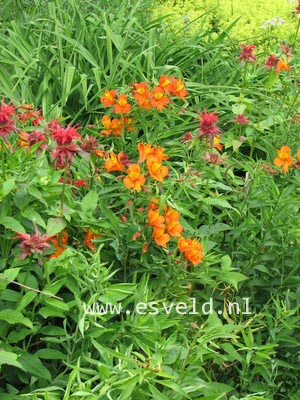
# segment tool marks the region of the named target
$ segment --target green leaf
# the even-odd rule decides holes
[[[50,237],[62,231],[66,226],[66,222],[63,218],[59,217],[55,217],[57,218],[49,218],[47,224],[46,234]]]
[[[17,361],[18,355],[12,352],[5,351],[0,349],[0,368],[2,364],[6,364],[14,366],[20,368],[22,368],[21,364]]]
[[[90,213],[94,212],[97,206],[98,200],[98,195],[95,191],[91,191],[82,199],[81,203],[81,207],[84,212],[88,212]]]
[[[16,232],[25,233],[25,231],[23,227],[17,220],[12,217],[6,216],[0,220],[0,224],[6,227],[6,228]]]
[[[27,353],[22,353],[18,359],[18,360],[25,372],[30,373],[28,374],[33,375],[44,379],[48,381],[51,381],[51,375],[47,368],[43,365],[41,361],[36,355]]]
[[[32,323],[29,319],[24,317],[22,313],[16,310],[8,309],[0,311],[0,320],[6,321],[7,323],[12,324],[22,324],[26,326],[31,329],[33,329],[33,327]]]
[[[3,183],[3,188],[2,192],[3,198],[6,196],[14,189],[15,185],[15,178],[14,180],[13,178],[8,180]]]
[[[49,306],[60,309],[66,311],[70,310],[69,309],[69,306],[65,303],[62,301],[52,298],[46,298],[45,301]]]
[[[232,209],[233,208],[227,200],[218,198],[206,198],[202,201],[206,204],[207,204],[221,208],[228,208]]]
[[[37,295],[37,293],[32,291],[29,291],[23,296],[18,304],[17,308],[16,309],[17,311],[21,311],[25,308],[26,308],[28,304],[29,304],[34,300]]]
[[[34,354],[40,358],[45,359],[53,359],[62,360],[67,358],[66,354],[65,354],[60,351],[52,349],[40,349]]]
[[[22,216],[35,223],[35,222],[42,227],[42,228],[47,229],[47,227],[44,221],[39,213],[32,208],[27,208],[23,211],[22,212]]]

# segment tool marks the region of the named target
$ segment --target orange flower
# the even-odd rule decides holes
[[[139,155],[140,155],[138,162],[139,163],[143,162],[145,160],[152,154],[153,150],[150,144],[139,143],[138,146]]]
[[[151,94],[150,102],[153,107],[157,108],[157,110],[162,111],[163,108],[166,107],[169,102],[169,98],[164,95],[164,90],[159,87],[154,87]]]
[[[164,148],[160,147],[157,148],[155,144],[152,151],[152,153],[151,155],[155,156],[161,163],[163,160],[167,160],[169,157],[165,154],[164,153]]]
[[[125,167],[122,163],[122,158],[124,155],[121,151],[118,155],[117,157],[114,152],[111,152],[110,154],[110,158],[105,162],[104,167],[105,169],[106,167],[107,172],[116,171],[125,171]]]
[[[181,237],[178,242],[178,249],[182,252],[184,253],[184,257],[194,265],[195,265],[199,264],[202,260],[204,256],[203,252],[203,248],[202,244],[197,241],[197,239],[193,239],[189,238],[185,239]]]
[[[150,144],[139,143],[138,145],[138,149],[140,156],[138,162],[139,163],[143,162],[145,160],[150,156],[154,156],[161,162],[168,159],[169,157],[165,154],[164,153],[164,148],[160,147],[157,148],[155,144],[152,148]]]
[[[103,126],[107,129],[102,130],[101,133],[105,135],[109,135],[113,134],[116,136],[121,136],[122,126],[119,120],[115,118],[111,120],[112,119],[108,116],[106,115],[102,117],[102,122]]]
[[[173,209],[169,207],[165,207],[165,214],[164,214],[166,222],[166,232],[172,236],[173,237],[181,237],[181,233],[183,230],[183,228],[179,222],[180,217],[180,213]]]
[[[58,258],[60,254],[62,254],[65,250],[67,245],[68,239],[68,234],[66,230],[63,230],[60,234],[56,234],[49,240],[53,243],[56,250],[55,253],[51,254],[49,258]]]
[[[148,202],[148,206],[149,210],[153,210],[153,211],[158,209],[159,207],[159,198],[153,198]]]
[[[154,156],[149,156],[146,162],[149,173],[152,177],[154,179],[160,182],[162,182],[164,177],[167,176],[168,172],[168,167],[162,165],[160,160]]]
[[[221,152],[222,152],[223,146],[220,142],[221,138],[219,135],[217,136],[215,136],[213,140],[213,145],[212,147],[216,149]]]
[[[137,164],[131,164],[128,168],[128,175],[123,179],[124,184],[127,188],[131,188],[139,192],[141,190],[141,186],[144,184],[145,180],[145,176],[141,174],[140,173],[140,166]]]
[[[157,245],[166,248],[166,244],[170,241],[170,236],[166,233],[164,228],[154,228],[153,231],[153,237]]]
[[[188,94],[184,86],[184,82],[179,78],[178,79],[174,78],[172,80],[172,86],[171,93],[176,96],[182,99],[183,100],[185,100],[185,98]]]
[[[129,118],[125,116],[122,116],[122,117],[119,122],[120,122],[121,129],[124,129],[129,132],[135,132],[134,124],[134,120],[133,118]]]
[[[161,229],[165,229],[165,218],[162,216],[160,216],[158,211],[155,211],[149,210],[148,215],[148,225],[153,227]]]
[[[175,78],[171,76],[167,76],[163,75],[159,78],[159,87],[165,91],[165,92],[169,94],[172,89],[172,80]]]
[[[93,240],[100,237],[102,235],[97,234],[96,235],[90,227],[87,231],[86,229],[86,236],[85,234],[84,244],[92,251],[96,251],[96,249],[93,243]]]
[[[298,149],[297,152],[297,161],[299,165],[300,163],[300,149]]]
[[[286,59],[282,57],[278,62],[276,68],[275,72],[276,71],[278,73],[285,70],[290,70],[293,68],[288,64],[288,60],[286,60]]]
[[[116,103],[114,98],[117,92],[117,90],[113,90],[109,91],[110,90],[105,90],[105,91],[104,95],[100,97],[100,101],[105,107],[109,107]]]
[[[114,106],[114,111],[118,114],[122,114],[129,113],[131,109],[131,107],[129,103],[128,104],[128,99],[126,95],[124,94],[122,94],[118,96],[116,103]]]
[[[173,237],[179,237],[180,239],[181,235],[182,231],[183,231],[183,227],[181,225],[178,221],[168,221],[166,225],[166,232]]]
[[[287,173],[288,171],[289,166],[293,164],[293,160],[291,156],[290,155],[290,150],[289,146],[282,146],[280,150],[276,150],[278,155],[279,156],[274,159],[274,165],[277,166],[281,166],[284,173]]]
[[[151,107],[151,105],[149,101],[150,93],[146,82],[141,82],[143,83],[137,83],[132,85],[135,87],[135,90],[133,90],[133,95],[139,106],[146,109],[150,109]]]
[[[92,152],[99,158],[106,158],[108,157],[108,153],[106,151],[99,149],[97,149]]]

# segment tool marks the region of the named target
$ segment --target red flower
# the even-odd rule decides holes
[[[265,63],[267,70],[271,70],[273,68],[275,69],[277,66],[277,64],[279,60],[277,56],[273,54],[270,54],[268,58],[265,61]]]
[[[215,112],[210,113],[205,110],[207,109],[204,109],[204,113],[200,114],[201,120],[199,124],[200,131],[198,135],[198,137],[200,137],[204,135],[211,139],[216,135],[222,131],[214,124],[218,122],[218,118],[215,114]]]
[[[20,140],[18,141],[19,145],[28,149],[35,144],[40,143],[40,148],[42,149],[46,149],[49,147],[44,143],[48,143],[44,133],[38,130],[35,131],[31,132],[21,132],[19,136]]]
[[[73,157],[80,149],[79,147],[72,142],[68,142],[68,143],[62,145],[62,144],[57,145],[54,152],[51,154],[53,158],[55,163],[55,167],[59,169],[63,169],[65,168],[72,163],[73,159]]]
[[[183,139],[179,142],[186,143],[184,142],[189,141],[193,140],[193,136],[191,132],[186,132],[183,137]]]
[[[57,123],[56,123],[50,128],[51,134],[51,135],[54,139],[58,145],[62,145],[71,143],[72,141],[73,140],[81,138],[81,135],[77,132],[76,128],[72,127],[69,124],[66,129],[62,127]]]
[[[249,121],[247,117],[243,114],[237,114],[235,118],[236,119],[234,119],[229,122],[235,122],[241,125],[244,125],[249,123]]]
[[[23,240],[19,246],[22,250],[21,257],[20,255],[21,260],[22,260],[34,253],[37,254],[42,254],[44,250],[51,247],[47,242],[51,239],[46,234],[42,235],[41,234],[38,230],[36,226],[35,229],[35,233],[33,234],[23,233],[17,232],[18,236],[14,237],[14,239],[18,239],[19,238]]]
[[[224,156],[220,156],[218,153],[212,152],[205,152],[204,156],[202,158],[207,161],[211,164],[216,165],[218,164],[223,165],[227,163],[224,160],[228,157]]]
[[[10,105],[10,103],[6,104],[5,103],[3,98],[0,107],[0,136],[2,136],[5,140],[7,137],[7,135],[11,133],[15,128],[15,124],[13,120],[11,118],[15,113],[15,107]]]
[[[251,45],[241,44],[242,49],[238,58],[242,61],[246,62],[247,61],[251,62],[251,63],[255,62],[256,58],[256,57],[253,52],[253,51],[256,47],[255,45],[249,44]]]

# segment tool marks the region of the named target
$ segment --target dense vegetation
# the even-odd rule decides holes
[[[163,400],[167,399],[246,400],[298,399],[300,394],[299,264],[300,248],[299,181],[300,147],[298,3],[290,7],[295,10],[295,31],[284,37],[238,40],[234,23],[211,30],[207,22],[212,14],[206,13],[187,29],[167,17],[157,16],[150,2],[116,4],[111,1],[34,1],[4,1],[0,24],[0,202],[0,399],[62,399]],[[108,306],[107,314],[96,305]]]

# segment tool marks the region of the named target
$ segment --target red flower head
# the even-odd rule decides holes
[[[277,64],[279,60],[277,56],[273,54],[270,54],[268,58],[265,61],[265,63],[267,70],[271,70],[273,68],[274,70],[277,66]]]
[[[40,144],[39,148],[44,149],[48,149],[48,146],[44,143],[48,143],[44,133],[38,130],[35,131],[31,132],[21,132],[19,136],[20,137],[19,144],[19,145],[24,147],[28,149],[35,144],[40,143]]]
[[[239,124],[242,125],[248,124],[249,122],[248,118],[243,114],[237,114],[235,118],[236,119],[234,119],[229,122],[234,122]]]
[[[228,157],[224,156],[221,156],[217,153],[213,152],[205,152],[204,156],[202,158],[210,163],[210,164],[215,165],[219,164],[222,165],[222,164],[225,165],[226,163],[224,160]]]
[[[251,45],[241,44],[242,49],[238,58],[242,61],[246,62],[247,61],[254,63],[256,59],[256,57],[253,52],[253,51],[256,47],[255,45],[249,44]]]
[[[21,261],[32,254],[39,254],[41,255],[45,249],[52,247],[46,242],[50,240],[50,239],[46,234],[42,235],[41,234],[38,230],[36,226],[35,229],[35,233],[33,234],[24,233],[16,232],[19,234],[13,239],[17,239],[19,238],[23,240],[19,246],[22,250],[21,257],[20,255]]]
[[[73,161],[73,157],[80,149],[77,145],[72,142],[69,142],[63,145],[57,145],[54,152],[51,154],[53,158],[55,163],[55,167],[59,169],[63,169],[70,165]]]
[[[63,145],[71,143],[73,140],[81,138],[81,135],[77,132],[76,128],[72,127],[69,124],[66,129],[62,127],[58,124],[53,124],[54,126],[50,128],[51,134],[51,135],[54,139],[58,145]]]
[[[221,133],[221,130],[214,124],[218,122],[218,118],[215,114],[215,112],[210,113],[205,110],[207,109],[204,109],[204,113],[200,114],[201,120],[199,124],[200,131],[198,135],[198,137],[200,137],[204,135],[211,139],[219,133]]]
[[[5,140],[7,137],[7,135],[11,133],[15,128],[15,124],[13,120],[10,118],[14,115],[15,111],[15,107],[10,105],[10,103],[6,104],[5,103],[3,98],[0,107],[0,136],[2,136]]]
[[[186,132],[183,137],[183,139],[179,142],[185,143],[185,142],[193,140],[193,136],[191,132]]]

